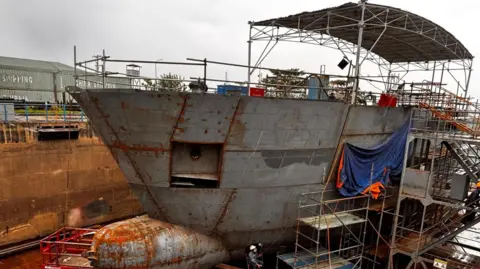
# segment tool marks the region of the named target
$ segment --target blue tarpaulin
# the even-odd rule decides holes
[[[348,197],[357,195],[370,189],[374,198],[378,197],[378,188],[385,186],[389,180],[399,180],[402,170],[406,144],[410,121],[408,119],[405,124],[385,141],[377,145],[370,148],[361,148],[348,143],[345,143],[339,168],[337,182],[337,187],[342,195]],[[372,180],[370,181],[372,170],[373,163],[373,173]],[[376,191],[372,190],[376,187]]]

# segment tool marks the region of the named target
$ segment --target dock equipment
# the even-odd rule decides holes
[[[93,236],[97,230],[91,229],[67,228],[62,228],[40,241],[40,249],[43,260],[42,269],[77,269],[94,268],[90,265],[90,261],[86,258],[82,256],[82,253],[89,250],[91,245]]]

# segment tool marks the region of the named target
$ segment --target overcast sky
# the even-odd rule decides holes
[[[79,59],[89,59],[104,48],[108,54],[114,58],[152,60],[162,59],[168,61],[184,61],[187,57],[246,64],[247,58],[248,20],[255,21],[340,5],[348,1],[340,0],[299,0],[295,1],[279,0],[177,0],[173,1],[156,0],[2,0],[0,11],[0,55],[5,56],[57,61],[73,65],[73,45],[77,45]],[[480,39],[474,29],[479,5],[478,1],[466,0],[449,1],[443,0],[377,0],[370,3],[390,5],[421,15],[439,24],[452,33],[476,56],[480,53]],[[340,53],[331,49],[299,44],[281,44],[272,51],[263,66],[284,68],[297,67],[307,71],[318,72],[320,64],[327,65],[326,73],[338,73],[336,65],[341,57]],[[228,70],[228,79],[245,80],[246,70],[223,67],[209,68],[209,77],[223,79]],[[185,76],[197,76],[203,72],[197,68],[172,68],[168,66],[158,66],[158,74],[173,71]],[[474,70],[469,92],[480,97],[480,72]],[[261,44],[254,44],[253,54],[258,56],[263,48]],[[153,77],[154,67],[143,67],[142,72]]]

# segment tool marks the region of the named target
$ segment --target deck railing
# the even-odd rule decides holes
[[[0,103],[0,122],[7,123],[11,122],[34,123],[59,123],[63,122],[67,123],[78,122],[87,122],[88,119],[78,104],[36,104]]]

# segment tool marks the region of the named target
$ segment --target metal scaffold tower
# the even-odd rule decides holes
[[[379,211],[382,217],[380,222],[388,223],[390,230],[378,229],[377,240],[369,241],[360,236],[353,240],[352,236],[371,222],[371,214],[358,215],[364,208],[357,203],[363,199],[359,197],[351,199],[335,197],[335,186],[325,186],[332,194],[313,198],[307,194],[303,195],[299,211],[315,208],[309,216],[298,216],[299,231],[307,227],[313,229],[308,241],[313,242],[313,246],[309,248],[300,241],[306,237],[304,232],[299,232],[295,253],[278,257],[294,268],[323,264],[327,268],[335,268],[331,263],[333,257],[339,257],[347,261],[353,257],[352,266],[357,266],[356,261],[361,260],[362,268],[452,268],[480,268],[480,263],[474,255],[480,255],[480,248],[475,245],[472,227],[480,222],[480,217],[476,216],[468,220],[469,213],[479,211],[464,201],[480,176],[480,108],[477,101],[472,101],[468,93],[474,57],[461,42],[441,26],[419,15],[393,7],[375,4],[363,0],[356,3],[346,3],[340,6],[248,23],[250,27],[248,53],[249,68],[248,77],[259,66],[279,41],[295,42],[333,48],[341,52],[343,59],[338,66],[349,66],[347,83],[354,81],[353,87],[345,87],[345,102],[358,105],[359,81],[375,86],[371,76],[366,75],[364,64],[372,64],[378,67],[384,87],[380,93],[395,97],[395,107],[402,107],[411,111],[410,128],[403,160],[404,164],[401,179],[391,186],[392,194]],[[266,42],[266,46],[256,62],[252,62],[252,43]],[[345,255],[345,241],[351,243],[355,252]],[[357,216],[359,223],[354,223],[342,210]],[[368,254],[373,255],[373,263],[366,264]],[[356,201],[353,206],[345,201]],[[361,251],[354,244],[362,245]],[[337,239],[342,243],[333,244]]]
[[[404,153],[403,170],[400,181],[384,189],[379,199],[373,199],[369,192],[353,197],[341,197],[335,186],[327,181],[322,192],[302,193],[298,209],[296,243],[294,252],[280,255],[277,258],[293,268],[386,268],[390,269],[441,268],[480,268],[480,260],[477,256],[480,251],[480,241],[474,239],[478,233],[472,228],[480,222],[480,214],[474,215],[480,210],[473,206],[477,201],[464,202],[471,191],[475,187],[480,174],[480,136],[479,128],[480,110],[476,103],[456,95],[439,86],[434,86],[428,81],[398,92],[398,106],[411,107],[410,127]],[[431,86],[427,92],[422,85],[426,84]]]
[[[479,249],[475,240],[461,243],[461,233],[468,233],[476,224],[480,223],[480,216],[474,216],[478,210],[473,207],[475,202],[465,202],[466,197],[479,178],[480,151],[478,151],[480,143],[478,128],[480,112],[476,103],[456,95],[438,85],[425,92],[422,88],[410,90],[418,92],[414,101],[406,100],[399,102],[417,107],[412,110],[411,129],[406,147],[404,169],[400,185],[391,239],[390,268],[427,268],[430,264],[437,268],[480,268],[480,260],[471,254]],[[408,260],[407,264],[401,264],[401,260]],[[473,218],[468,219],[471,212]]]
[[[379,199],[373,200],[370,193],[361,194],[353,197],[340,197],[335,189],[326,187],[323,191],[304,193],[300,196],[298,208],[295,251],[277,256],[279,260],[293,268],[327,268],[342,269],[365,268],[377,263],[376,258],[376,248],[371,246],[378,246],[382,242],[388,242],[381,236],[382,224],[387,198],[392,197],[391,187],[384,189]]]

